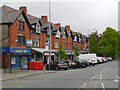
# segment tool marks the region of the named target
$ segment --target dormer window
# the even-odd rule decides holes
[[[47,36],[49,36],[49,29],[47,29]]]
[[[60,33],[58,29],[56,36],[58,38],[60,38]]]
[[[32,28],[35,28],[35,25],[32,25]]]
[[[65,32],[63,32],[63,38],[65,41]]]
[[[36,25],[36,33],[41,33],[40,26],[40,24],[38,22]]]
[[[74,41],[77,41],[77,37],[75,35]]]
[[[81,42],[81,38],[79,36],[79,42]]]

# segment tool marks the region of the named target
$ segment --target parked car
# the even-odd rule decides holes
[[[99,61],[99,63],[102,63],[102,57],[97,57],[97,58]]]
[[[73,61],[76,63],[76,67],[79,68],[81,67],[80,61],[75,61],[77,60]]]
[[[75,69],[76,67],[76,63],[74,61],[68,60],[64,60],[64,64],[65,62],[67,64],[69,69]]]
[[[53,61],[51,62],[50,63],[50,70],[58,70],[62,69],[67,70],[68,68],[67,64],[61,61]],[[49,70],[49,64],[46,65],[46,70]]]
[[[110,57],[107,58],[109,59],[107,60],[112,61],[112,58]]]
[[[85,60],[80,60],[80,63],[81,67],[87,67],[88,66],[88,62]]]

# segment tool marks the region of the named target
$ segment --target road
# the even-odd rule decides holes
[[[106,63],[95,65],[97,66],[90,66],[86,68],[75,69],[71,70],[64,71],[64,70],[53,73],[46,74],[42,75],[31,76],[27,77],[19,78],[13,80],[3,81],[2,84],[3,88],[78,88],[78,90],[81,88],[103,88],[103,89],[104,90],[104,88],[114,88],[118,88],[118,84],[120,77],[118,75],[118,62],[116,61],[111,61]]]

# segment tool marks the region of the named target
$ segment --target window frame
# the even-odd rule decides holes
[[[24,45],[25,45],[25,36],[22,36],[21,39],[22,37],[21,41],[22,39],[22,45]],[[24,44],[23,43],[23,37],[24,37]]]
[[[34,38],[34,46],[36,46],[36,38]]]
[[[17,45],[21,45],[21,36],[19,35],[17,35]],[[19,39],[20,39],[20,40],[19,41]]]
[[[19,30],[24,31],[25,31],[25,26],[23,21],[19,21]]]

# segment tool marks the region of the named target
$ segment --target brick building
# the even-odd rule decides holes
[[[28,62],[30,61],[43,60],[45,64],[46,64],[49,59],[49,51],[50,53],[49,46],[50,33],[49,30],[49,24],[47,16],[41,16],[41,18],[31,15],[27,13],[27,7],[23,6],[18,8],[20,9],[18,10],[14,9],[10,7],[3,5],[0,9],[2,13],[2,19],[0,22],[0,27],[2,27],[2,56],[3,66],[14,67],[25,68],[25,69],[29,67]],[[77,46],[79,46],[82,52],[87,50],[87,39],[84,35],[80,35],[76,32],[72,32],[74,31],[70,29],[70,25],[67,25],[64,27],[61,26],[60,23],[55,24],[51,22],[50,24],[51,28],[51,59],[54,60],[58,59],[57,54],[56,56],[59,47],[59,43],[61,43],[63,48],[67,52],[67,56],[66,59],[70,59],[70,60],[74,59],[74,54],[73,56],[74,48]]]

